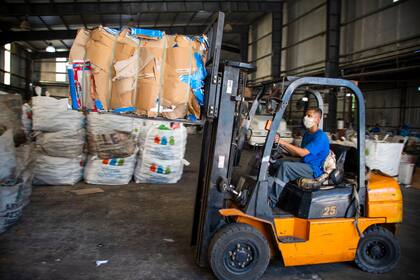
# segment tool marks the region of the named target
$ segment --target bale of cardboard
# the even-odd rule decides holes
[[[97,110],[124,112],[132,112],[149,117],[162,116],[169,119],[178,119],[189,118],[194,120],[200,117],[200,108],[204,102],[204,94],[203,89],[206,72],[205,67],[208,45],[206,36],[166,35],[163,31],[135,28],[125,29],[121,31],[101,26],[88,33],[84,30],[79,31],[71,52],[72,57],[82,57],[91,63],[93,79],[91,97],[98,103]],[[82,51],[84,46],[86,51]]]

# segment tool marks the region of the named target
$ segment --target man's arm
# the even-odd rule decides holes
[[[301,157],[302,158],[309,154],[311,152],[305,148],[301,148],[294,145],[286,142],[280,139],[278,142],[278,144],[285,148],[288,152],[295,156]]]

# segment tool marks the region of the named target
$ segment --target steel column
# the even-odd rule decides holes
[[[273,80],[280,79],[281,65],[281,61],[282,39],[282,23],[283,13],[282,9],[283,7],[283,3],[279,3],[280,8],[280,12],[272,12],[272,45],[271,68],[271,72]]]
[[[246,62],[248,62],[248,46],[249,36],[249,32],[248,27],[247,29],[241,32],[240,35],[240,49],[241,61]]]
[[[326,13],[326,52],[325,56],[326,60],[325,65],[325,76],[331,78],[336,78],[340,76],[339,69],[340,36],[340,29],[341,7],[341,0],[327,0]],[[328,94],[328,113],[326,121],[326,127],[329,131],[333,131],[336,129],[337,109],[337,100],[336,89]]]

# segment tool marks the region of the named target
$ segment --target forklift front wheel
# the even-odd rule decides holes
[[[400,257],[400,246],[397,238],[386,228],[379,226],[375,226],[370,228],[364,232],[364,236],[359,241],[359,242],[356,254],[355,262],[358,267],[364,271],[372,273],[385,273],[393,269],[397,264]]]
[[[265,271],[269,263],[270,257],[270,252],[269,245],[265,237],[257,230],[250,225],[238,223],[233,223],[225,226],[216,233],[212,239],[209,248],[209,260],[211,269],[217,278],[221,280],[228,279],[257,279],[261,277]]]

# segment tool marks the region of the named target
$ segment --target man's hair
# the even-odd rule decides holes
[[[310,107],[306,110],[309,111],[311,110],[314,111],[318,114],[319,114],[320,118],[322,118],[322,114],[323,114],[322,110],[318,107]]]

